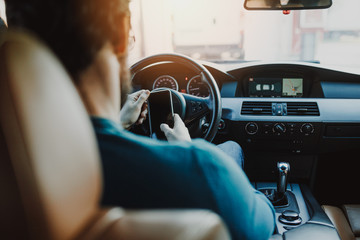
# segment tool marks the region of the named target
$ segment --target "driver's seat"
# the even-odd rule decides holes
[[[19,33],[8,33],[0,44],[0,206],[0,239],[7,239],[155,239],[194,239],[198,240],[211,239],[230,239],[222,222],[218,216],[208,211],[126,211],[120,208],[101,209],[99,205],[102,189],[102,181],[98,151],[92,127],[84,107],[67,73],[54,55],[43,45],[27,34]]]

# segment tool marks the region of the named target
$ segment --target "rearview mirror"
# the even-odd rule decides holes
[[[320,9],[329,8],[332,4],[332,0],[245,0],[244,5],[244,7],[248,10],[292,10],[313,9]]]

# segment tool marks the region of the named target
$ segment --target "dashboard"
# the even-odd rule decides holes
[[[214,141],[218,143],[229,140],[237,141],[243,146],[250,150],[255,149],[259,151],[285,152],[297,154],[316,154],[323,151],[331,151],[335,149],[345,149],[360,143],[360,74],[327,68],[319,64],[291,62],[277,63],[270,62],[266,63],[259,62],[241,63],[234,65],[206,63],[202,63],[215,78],[221,92],[222,102],[222,124]],[[162,87],[167,87],[180,92],[202,97],[210,95],[207,83],[203,81],[199,75],[185,66],[176,63],[166,62],[149,67],[135,76],[133,82],[135,89],[154,89]]]
[[[224,134],[231,134],[235,128],[240,130],[232,137],[251,149],[256,149],[260,151],[287,152],[298,154],[316,154],[323,152],[353,148],[360,143],[360,134],[355,126],[360,126],[360,74],[331,69],[318,64],[304,63],[250,63],[224,70],[236,80],[222,83],[222,94],[223,118],[232,130]]]

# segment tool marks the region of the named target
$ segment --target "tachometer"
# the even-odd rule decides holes
[[[153,85],[153,89],[162,88],[167,88],[172,89],[178,91],[178,84],[175,78],[172,77],[168,75],[164,75],[159,77],[154,81]]]
[[[187,89],[188,94],[190,94],[199,97],[208,97],[210,94],[209,87],[207,83],[203,81],[202,80],[200,75],[198,75],[194,77],[188,82]]]

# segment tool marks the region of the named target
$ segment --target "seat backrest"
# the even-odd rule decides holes
[[[118,208],[101,209],[98,205],[101,191],[100,163],[94,134],[87,114],[78,94],[67,73],[54,55],[33,37],[22,33],[6,33],[3,45],[0,38],[0,194],[0,239],[71,239],[94,240],[98,239],[159,240],[181,239],[198,240],[229,240],[229,235],[221,219],[215,214],[205,210],[189,211],[142,211],[128,212]]]
[[[55,56],[49,50],[28,34],[20,33],[7,33],[0,48],[0,185],[1,189],[0,206],[0,239],[68,239],[75,238],[85,227],[97,212],[101,189],[101,178],[97,147],[90,121],[73,84],[69,76]]]

